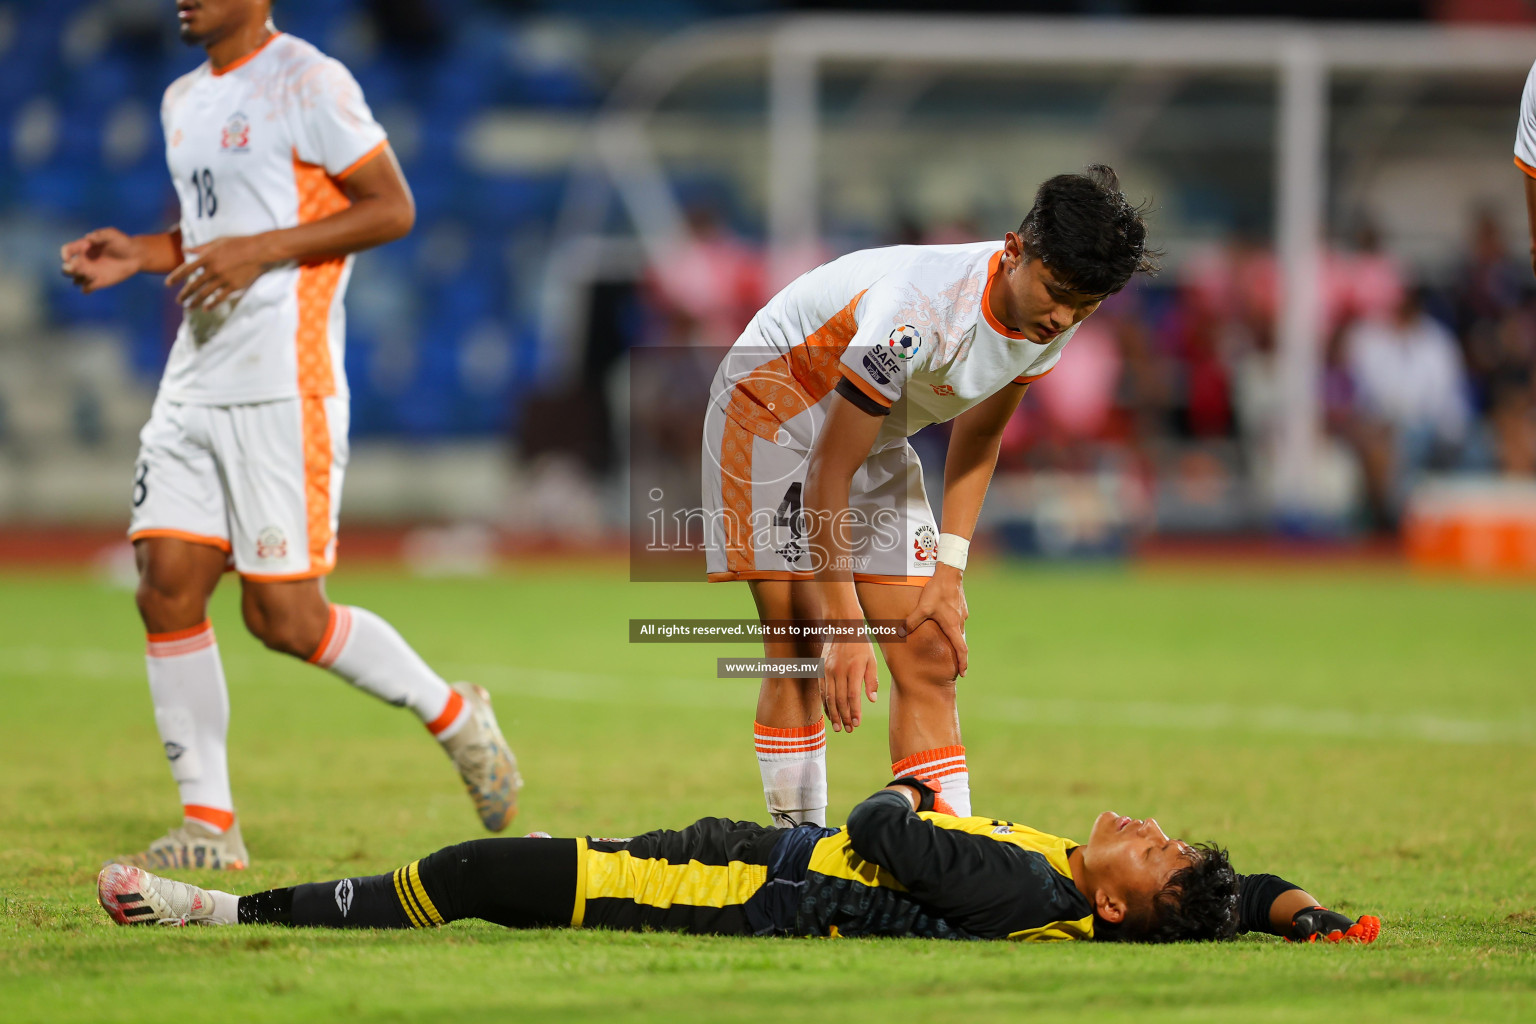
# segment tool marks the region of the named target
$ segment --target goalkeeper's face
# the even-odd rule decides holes
[[[1116,925],[1129,916],[1150,912],[1154,898],[1167,884],[1173,874],[1193,863],[1195,853],[1184,841],[1168,838],[1154,818],[1134,819],[1107,810],[1098,816],[1083,852],[1083,863],[1090,888],[1088,893],[1100,918]]]

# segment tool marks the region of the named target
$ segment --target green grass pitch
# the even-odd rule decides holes
[[[960,694],[976,809],[1080,838],[1100,809],[1155,815],[1174,834],[1225,841],[1240,870],[1278,871],[1342,910],[1382,915],[1385,934],[1373,947],[1292,946],[1264,936],[1218,946],[1139,947],[694,938],[670,935],[506,931],[471,921],[430,933],[325,933],[268,929],[116,929],[94,903],[93,878],[103,858],[149,840],[175,819],[176,794],[158,749],[141,663],[142,637],[128,592],[81,575],[0,576],[0,665],[6,723],[0,734],[0,1017],[7,1021],[508,1019],[1014,1021],[1042,1013],[1094,1020],[1536,1020],[1536,650],[1531,589],[1420,578],[1389,570],[1154,569],[1056,572],[982,567],[968,579],[972,657]],[[331,581],[332,597],[383,613],[449,678],[472,678],[491,689],[528,781],[516,832],[624,834],[713,814],[763,816],[750,732],[755,685],[713,679],[716,656],[756,653],[751,646],[628,645],[628,617],[750,615],[744,586],[629,585],[618,571],[547,565],[476,580],[416,579],[385,571],[346,569]],[[187,876],[240,891],[386,870],[480,830],[447,761],[406,713],[378,704],[318,670],[263,652],[242,630],[230,580],[213,609],[230,683],[232,775],[254,866],[243,874]],[[887,777],[882,710],[853,735],[828,737],[834,820]]]

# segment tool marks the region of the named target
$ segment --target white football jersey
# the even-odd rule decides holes
[[[1536,64],[1534,64],[1527,78],[1522,97],[1514,150],[1515,162],[1526,174],[1536,178]]]
[[[180,201],[182,242],[186,252],[215,239],[293,227],[325,217],[349,205],[338,183],[385,147],[386,139],[347,68],[306,42],[280,32],[250,55],[215,72],[207,62],[170,85],[161,109],[168,165]],[[345,395],[343,298],[351,267],[351,257],[298,264],[291,261],[262,273],[241,295],[210,310],[186,311],[161,382],[161,394],[171,401],[205,404],[236,404],[306,396]]]
[[[786,447],[809,451],[825,418],[827,402],[840,383],[858,390],[849,396],[872,410],[889,409],[872,450],[893,446],[927,425],[952,420],[1012,382],[1029,383],[1055,367],[1076,326],[1039,345],[993,319],[987,295],[999,273],[1002,245],[991,241],[956,245],[898,246],[854,252],[801,275],[767,303],[725,357],[711,397],[731,418],[760,437]]]

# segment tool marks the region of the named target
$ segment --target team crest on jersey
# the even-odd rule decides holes
[[[258,559],[284,559],[287,555],[287,544],[285,535],[281,528],[276,526],[270,526],[261,530],[256,539],[256,555]]]
[[[914,541],[914,562],[921,566],[935,561],[937,557],[937,538],[932,526],[925,524],[917,528]]]
[[[250,124],[249,119],[241,112],[236,111],[228,120],[222,130],[221,137],[221,149],[236,152],[244,152],[249,150]]]
[[[906,360],[911,358],[920,350],[922,343],[922,336],[920,331],[915,327],[909,324],[903,324],[893,329],[888,336],[887,344],[889,348],[899,359]]]

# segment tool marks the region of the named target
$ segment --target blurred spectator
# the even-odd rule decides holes
[[[1350,249],[1332,251],[1326,255],[1322,282],[1325,307],[1325,331],[1329,337],[1346,329],[1356,320],[1386,320],[1394,314],[1403,298],[1404,286],[1402,270],[1397,260],[1383,249],[1381,236],[1374,223],[1367,219],[1362,221],[1355,234]]]
[[[1409,485],[1424,469],[1453,467],[1459,460],[1471,420],[1464,363],[1454,335],[1425,311],[1422,289],[1407,292],[1390,320],[1359,320],[1346,335],[1345,356],[1354,390],[1354,436],[1366,476],[1367,496],[1373,525],[1383,529],[1394,529]]]
[[[661,344],[730,347],[763,302],[765,282],[763,261],[759,251],[731,232],[712,205],[697,202],[687,210],[688,236],[674,251],[650,268],[648,282],[656,311],[663,321],[658,340]]]

